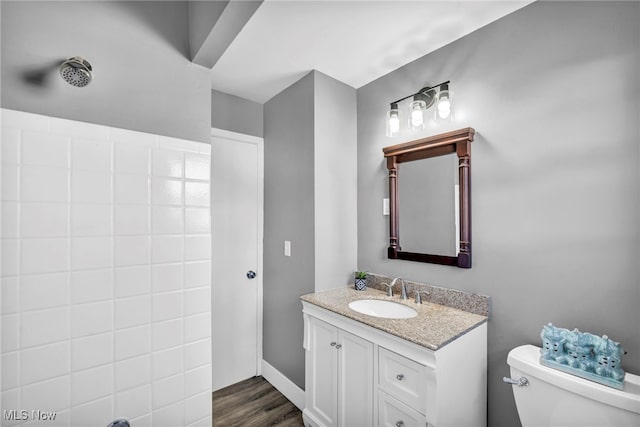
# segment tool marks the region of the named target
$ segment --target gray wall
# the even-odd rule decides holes
[[[122,2],[81,1],[77,2],[24,2],[2,1],[1,50],[2,59],[1,106],[6,108],[205,142],[209,141],[210,131],[211,85],[208,69],[189,63],[188,4],[180,1]],[[94,81],[86,88],[75,88],[64,82],[58,75],[58,66],[63,60],[76,55],[84,56],[94,67]]]
[[[640,4],[636,2],[537,2],[358,89],[358,264],[361,269],[492,296],[492,310],[489,326],[489,426],[510,427],[519,424],[510,386],[502,385],[501,378],[509,373],[506,358],[509,349],[525,343],[539,344],[541,327],[547,323],[606,335],[622,343],[628,352],[622,363],[629,372],[640,373],[640,311],[637,306],[640,299],[638,249],[640,245],[640,177],[637,166],[640,156],[640,52]],[[381,147],[401,142],[384,137],[384,116],[390,102],[420,88],[425,79],[435,82],[451,79],[456,96],[457,122],[444,130],[473,126],[477,132],[472,148],[473,264],[471,270],[386,259],[388,218],[380,214],[381,199],[387,196],[387,182]]]
[[[211,107],[211,126],[217,128],[250,135],[263,137],[263,124],[264,108],[263,104],[258,103],[219,91],[212,90]]]
[[[304,351],[302,347],[303,321],[299,296],[314,291],[314,110],[314,76],[312,72],[267,102],[264,107],[264,278],[263,358],[300,387],[304,389]],[[283,243],[286,239],[291,241],[292,257],[283,257]]]
[[[317,71],[313,71],[267,102],[264,107],[265,184],[264,243],[264,308],[263,345],[264,359],[304,390],[303,320],[299,296],[316,291],[345,286],[356,267],[357,250],[356,199],[357,189],[356,156],[356,93],[355,89]],[[291,241],[292,257],[283,256],[283,243],[286,239]]]
[[[348,283],[357,267],[357,141],[356,108],[357,98],[355,89],[320,72],[314,70],[314,168],[315,228],[315,292],[344,286]]]

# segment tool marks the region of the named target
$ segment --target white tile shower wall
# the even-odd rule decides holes
[[[2,419],[0,425],[104,426],[117,417],[129,418],[134,426],[170,427],[211,425],[210,305],[210,245],[209,183],[210,145],[3,109],[1,127],[2,216],[1,321],[2,410],[37,410],[57,413],[56,421]]]

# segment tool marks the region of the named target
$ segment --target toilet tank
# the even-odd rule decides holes
[[[625,377],[623,390],[618,390],[544,366],[539,363],[540,348],[532,345],[525,345],[512,349],[508,355],[507,362],[511,368],[511,378],[516,380],[525,376],[529,381],[529,385],[524,387],[512,386],[519,416],[523,427],[636,427],[640,426],[640,377],[629,373]]]

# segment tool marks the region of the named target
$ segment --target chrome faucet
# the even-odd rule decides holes
[[[402,300],[406,300],[408,299],[406,285],[404,281],[401,277],[397,277],[393,279],[390,286],[393,287],[398,279],[401,283],[401,298]]]

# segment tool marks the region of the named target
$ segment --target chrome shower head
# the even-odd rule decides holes
[[[60,75],[69,84],[76,87],[83,87],[88,85],[92,79],[92,68],[90,63],[81,57],[77,56],[69,59],[63,62],[60,68]]]

